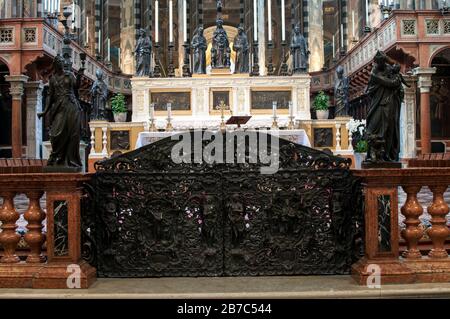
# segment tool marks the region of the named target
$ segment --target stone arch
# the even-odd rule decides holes
[[[433,60],[448,49],[450,53],[450,45],[442,45],[431,54],[427,65],[428,67],[432,67],[433,61]]]

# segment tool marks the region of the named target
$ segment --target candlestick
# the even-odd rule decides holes
[[[370,19],[370,11],[369,0],[366,0],[366,25],[364,31],[366,33],[370,33],[371,31],[371,29],[370,24],[371,26]]]
[[[149,130],[152,132],[158,131],[157,130],[155,123],[155,105],[153,102],[150,107],[150,126]]]
[[[281,12],[282,34],[282,41],[285,41],[286,39],[285,21],[285,0],[281,0]]]
[[[159,1],[157,0],[155,2],[155,42],[158,43],[159,41]]]
[[[171,122],[172,118],[171,109],[171,103],[167,103],[167,109],[168,115],[167,122],[166,131],[170,132],[173,131],[173,126]]]
[[[171,0],[169,2],[169,42],[173,42],[173,1]]]
[[[252,69],[251,76],[259,76],[260,72],[259,67],[258,48],[258,42],[256,39],[253,44],[253,64]]]
[[[272,129],[275,130],[279,129],[278,123],[277,120],[278,119],[277,116],[277,103],[275,100],[273,103],[273,118]]]
[[[253,8],[254,26],[254,41],[257,42],[258,40],[258,32],[257,21],[258,23],[257,14],[257,0],[254,0],[253,3]]]
[[[155,63],[154,69],[153,72],[153,77],[157,78],[161,77],[161,70],[159,60],[159,50],[160,46],[158,42],[157,41],[154,45]]]
[[[282,63],[280,69],[280,75],[283,76],[289,76],[288,67],[287,60],[288,62],[288,57],[286,53],[286,48],[287,44],[286,41],[282,41]]]
[[[267,71],[269,76],[272,75],[274,75],[275,71],[275,69],[273,63],[273,49],[274,45],[272,41],[269,41],[268,44],[268,58]]]
[[[190,45],[188,41],[184,41],[186,42],[183,45],[184,49],[185,49],[183,65],[182,69],[183,73],[183,77],[189,77],[191,76],[190,59]]]
[[[271,9],[271,0],[268,0],[268,41],[271,42],[272,40],[272,29],[271,18],[272,14]]]
[[[175,75],[174,57],[173,54],[174,48],[174,44],[175,43],[171,42],[169,44],[169,58],[168,73],[168,77],[174,77]]]

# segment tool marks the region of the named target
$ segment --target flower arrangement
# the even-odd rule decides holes
[[[368,143],[366,139],[365,140],[366,124],[366,120],[357,120],[351,119],[347,124],[347,128],[352,135],[353,141],[353,147],[355,152],[358,153],[367,153],[368,149]]]

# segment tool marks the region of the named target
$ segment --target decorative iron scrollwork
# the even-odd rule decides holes
[[[351,264],[359,253],[361,230],[360,184],[349,169],[350,161],[280,139],[278,148],[268,150],[279,154],[280,164],[278,172],[272,175],[262,175],[259,169],[262,163],[228,164],[175,164],[171,159],[172,148],[179,141],[168,138],[132,152],[96,164],[97,171],[91,183],[93,200],[83,217],[83,230],[89,230],[90,247],[95,247],[95,258],[90,258],[97,268],[99,277],[129,277],[255,275],[341,274],[349,272]],[[250,151],[247,145],[246,154]]]

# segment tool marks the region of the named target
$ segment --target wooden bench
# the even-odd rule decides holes
[[[0,174],[26,173],[43,173],[43,167],[47,165],[47,160],[35,159],[0,159]]]
[[[435,153],[431,154],[423,154],[419,156],[417,157],[419,158],[409,160],[408,165],[410,167],[450,167],[450,153]]]

